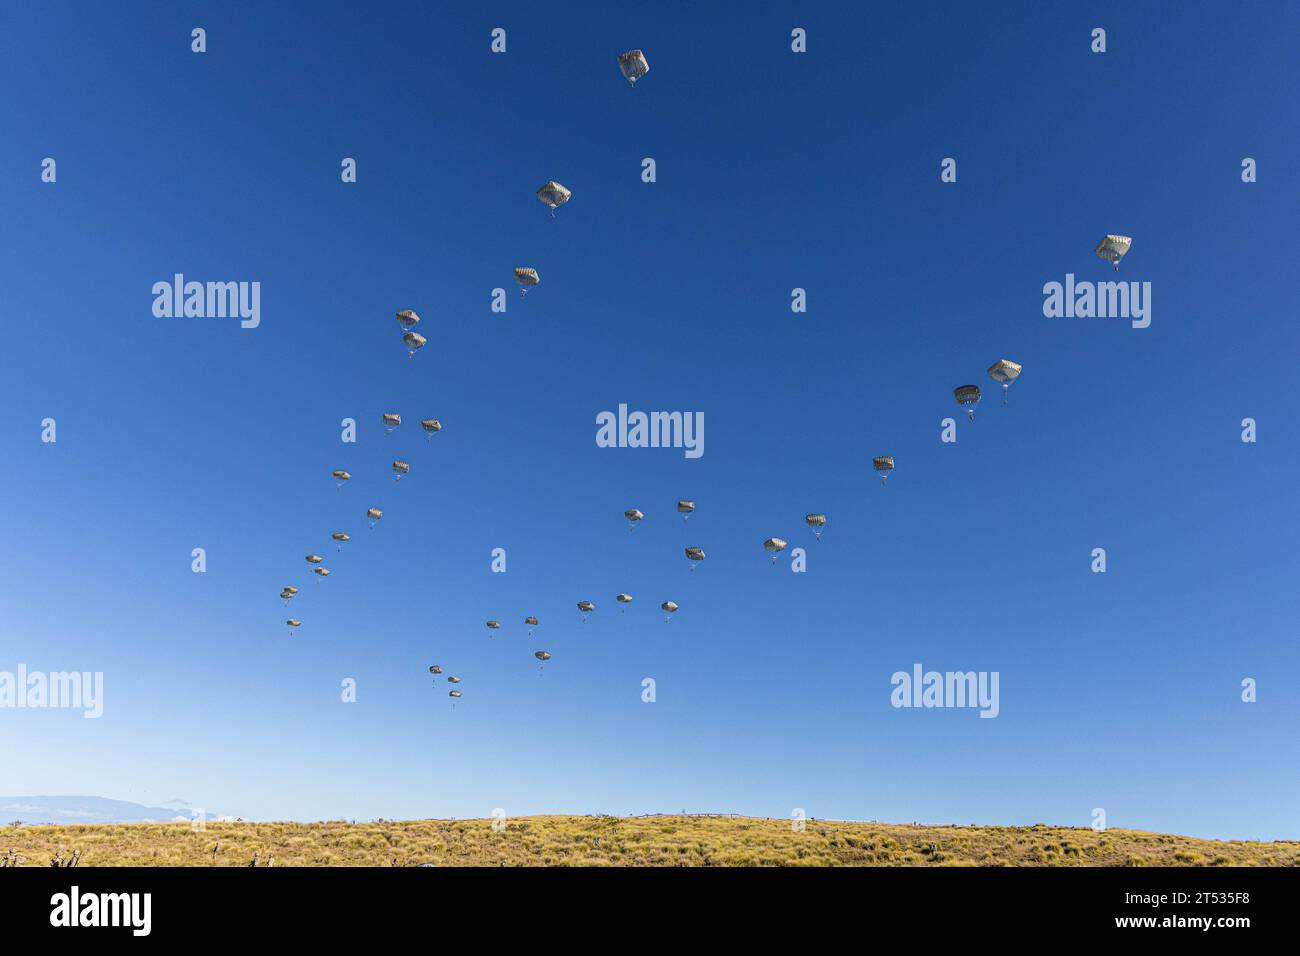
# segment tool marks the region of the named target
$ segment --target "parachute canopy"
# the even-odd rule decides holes
[[[382,418],[383,424],[390,429],[401,425],[401,415],[398,413],[383,413]]]
[[[826,516],[823,514],[814,513],[806,515],[805,521],[809,527],[816,528],[824,527],[826,523]]]
[[[661,605],[661,609],[669,613],[675,613],[678,609],[678,605],[670,600],[662,603]]]
[[[633,599],[630,594],[622,593],[616,595],[616,599],[619,603],[628,604],[632,603]]]
[[[412,357],[415,352],[426,344],[427,340],[421,334],[414,332],[408,332],[403,337],[403,341],[406,345]]]
[[[1006,359],[1000,359],[988,369],[988,373],[994,381],[1005,385],[1017,379],[1023,369],[1021,365]]]
[[[322,566],[320,567],[313,568],[313,573],[314,573],[322,577],[329,576],[330,572],[327,568]]]
[[[400,460],[394,460],[392,464],[392,470],[399,476],[409,473],[410,467],[408,463]]]
[[[462,697],[462,692],[455,690],[449,691],[449,696],[453,698],[458,698]]]
[[[302,622],[297,619],[288,619],[286,622],[287,625],[291,627],[299,627]]]
[[[774,554],[778,553],[786,548],[787,544],[785,540],[774,537],[766,540],[763,544],[764,549]]]
[[[647,74],[649,69],[647,60],[641,50],[636,49],[618,55],[618,62],[621,73],[628,80],[630,85],[634,86],[637,79]]]
[[[431,434],[440,431],[442,427],[440,422],[436,419],[425,419],[420,422],[422,429]]]
[[[877,456],[873,458],[873,466],[876,471],[881,472],[891,471],[895,468],[893,456]]]
[[[695,547],[689,547],[685,549],[685,554],[688,559],[692,561],[702,561],[705,557],[705,553],[701,548]]]
[[[340,542],[345,542],[351,539],[347,533],[340,532],[336,532],[331,535],[333,540]]]
[[[634,522],[640,521],[644,518],[644,514],[638,509],[633,508],[631,509],[625,510],[624,515],[629,521]]]
[[[418,315],[413,311],[409,310],[403,310],[396,313],[396,317],[402,327],[410,329],[419,323],[420,319]]]
[[[958,404],[964,406],[969,406],[978,404],[981,396],[979,387],[975,385],[963,385],[954,389],[954,395]]]
[[[446,679],[451,683],[455,684],[460,682],[463,680],[457,676],[450,676]]]
[[[298,593],[299,589],[293,586],[285,586],[283,590],[282,589],[282,594],[286,594],[291,595]]]
[[[695,502],[691,500],[679,500],[677,503],[677,511],[685,515],[692,513],[695,509]]]
[[[322,562],[323,558],[319,555],[314,554],[310,554],[305,557],[306,561],[313,564],[318,564]]]
[[[334,470],[331,475],[340,482],[349,480],[351,476],[350,473],[344,470]]]
[[[498,621],[494,620],[488,620],[485,625],[490,629],[499,629],[501,625]]]
[[[538,199],[551,208],[553,216],[554,209],[570,200],[572,194],[570,190],[553,180],[546,183],[538,189],[536,194]]]
[[[526,287],[535,286],[539,284],[540,278],[536,269],[529,267],[516,267],[514,271],[515,278],[520,285]]]
[[[595,607],[594,602],[588,601],[577,601],[577,608],[581,611],[579,612],[587,613],[591,612]]]
[[[542,650],[534,653],[534,656],[539,660],[544,662],[551,659],[552,655],[546,651]]]
[[[1131,237],[1107,234],[1095,249],[1095,254],[1103,260],[1113,263],[1115,270],[1119,269],[1119,262],[1129,250],[1132,241]]]
[[[529,615],[524,619],[524,623],[529,626],[537,626],[539,622],[538,621],[537,617]]]
[[[438,665],[431,665],[428,669],[430,673],[435,675],[443,673],[443,668]]]
[[[376,521],[382,518],[383,512],[377,508],[371,508],[367,510],[367,517],[373,521]]]

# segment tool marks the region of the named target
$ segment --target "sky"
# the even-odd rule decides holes
[[[752,4],[742,17],[725,4],[157,4],[11,4],[0,17],[0,266],[5,297],[0,385],[0,670],[103,672],[103,717],[68,709],[0,709],[0,794],[93,794],[158,806],[172,800],[257,820],[701,811],[903,822],[1092,824],[1228,838],[1300,838],[1298,747],[1296,318],[1296,5],[1134,4]],[[260,282],[261,321],[154,316],[152,286],[179,273],[192,280]],[[704,414],[705,451],[598,447],[595,418],[619,407]],[[892,674],[922,668],[999,674],[1000,712],[891,706]],[[1150,282],[1151,322],[1044,316],[1044,284],[1076,280]],[[1005,407],[985,370],[1000,357],[1024,364]],[[1134,237],[1117,276],[1092,251],[1108,232]],[[408,359],[394,312],[415,309],[429,344]],[[574,192],[553,220],[533,192],[552,178]],[[651,72],[629,88],[615,56],[642,48]],[[972,382],[985,391],[973,423],[957,408],[951,389]],[[455,708],[429,664],[464,678]],[[521,300],[511,270],[527,265],[542,283]],[[898,465],[883,488],[870,460],[885,453]],[[334,573],[318,583],[302,557],[315,551]],[[772,535],[791,543],[774,566],[761,544]],[[820,542],[802,522],[809,511],[829,517]],[[191,52],[192,28],[206,29],[207,52]],[[707,551],[692,573],[683,548]]]

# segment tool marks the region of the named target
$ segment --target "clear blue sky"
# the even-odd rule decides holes
[[[154,804],[173,798],[251,818],[409,817],[692,809],[862,819],[1086,825],[1095,806],[1115,825],[1225,837],[1296,837],[1298,770],[1296,302],[1295,4],[1023,4],[753,5],[741,17],[720,4],[445,5],[19,4],[0,23],[0,197],[4,313],[0,394],[0,669],[104,671],[105,714],[0,710],[0,793],[90,793]],[[1108,231],[1136,237],[1118,278],[1152,282],[1152,324],[1043,317],[1044,282],[1113,277],[1091,250]],[[918,661],[928,669],[1000,671],[1002,714],[891,708],[889,675]],[[192,279],[261,281],[262,324],[153,317],[151,286],[179,272]],[[594,417],[618,406],[706,413],[706,453],[596,448]],[[771,566],[760,545],[773,534],[809,548],[808,573]],[[1025,364],[1005,409],[984,370],[1002,356]],[[408,361],[393,312],[416,309],[429,346]],[[973,380],[986,389],[974,426],[958,414],[951,388]],[[552,177],[575,193],[553,222],[532,193]],[[630,90],[614,56],[642,47],[652,72]],[[434,662],[466,679],[457,709],[425,671]],[[535,265],[542,284],[520,305],[511,269]],[[312,582],[302,555],[326,554],[333,577]],[[899,462],[883,490],[869,464],[883,452]],[[810,510],[830,516],[820,545],[801,522]],[[956,445],[939,442],[940,419],[961,417]],[[339,420],[361,422],[357,445],[339,443]],[[445,429],[428,442],[413,422],[432,415]],[[491,28],[508,30],[508,54],[489,53]],[[358,159],[359,183],[340,183],[341,158]],[[1259,703],[1240,702],[1241,678],[1259,680]],[[408,419],[391,437],[377,423],[391,409]],[[692,575],[681,553],[690,544],[709,555]],[[494,286],[510,292],[505,316],[488,310]],[[789,52],[794,26],[808,29],[808,54]],[[958,159],[958,183],[939,182],[940,160]],[[1108,30],[1108,53],[1089,52],[1092,27]],[[208,53],[190,53],[192,27],[207,28]],[[397,456],[413,469],[395,488],[387,466]],[[290,612],[276,596],[291,581],[303,589]],[[339,702],[342,678],[358,680],[358,703]],[[791,288],[807,289],[808,313],[791,314]],[[1242,157],[1258,160],[1259,182],[1240,182]],[[1108,550],[1108,573],[1089,573],[1094,547]],[[685,527],[673,508],[685,496],[699,508]],[[494,547],[508,549],[508,573],[490,573]],[[193,547],[207,548],[208,573],[190,572]],[[39,182],[45,156],[57,158],[57,184]],[[58,443],[40,443],[44,417],[58,420]],[[1239,440],[1245,416],[1258,419],[1258,443]],[[658,182],[640,182],[642,157],[656,159]],[[336,529],[355,536],[341,556],[327,538]],[[634,534],[621,516],[631,506],[648,515]],[[657,680],[658,702],[641,703],[642,678]],[[328,476],[340,466],[356,477],[340,492]],[[539,679],[534,649],[555,654]],[[585,626],[573,603],[598,602]]]

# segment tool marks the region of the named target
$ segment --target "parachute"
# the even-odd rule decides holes
[[[637,523],[643,520],[644,514],[638,509],[633,508],[624,511],[624,515],[629,522],[630,529],[635,529]]]
[[[1120,260],[1128,253],[1132,241],[1131,237],[1107,234],[1096,248],[1095,253],[1100,259],[1113,263],[1114,270],[1118,272]]]
[[[329,576],[331,572],[326,568],[322,566],[313,568],[313,572],[321,578]]]
[[[525,297],[529,288],[538,285],[540,281],[539,275],[536,269],[527,267],[517,267],[514,271],[515,277],[520,286],[521,297]]]
[[[338,489],[341,489],[344,482],[348,481],[351,477],[350,473],[344,470],[333,470],[332,475],[336,480]]]
[[[369,508],[366,513],[369,520],[369,525],[372,529],[378,521],[382,518],[383,512],[377,508]]]
[[[877,456],[873,458],[873,466],[876,472],[880,473],[882,485],[886,483],[889,473],[894,469],[895,465],[893,456]]]
[[[958,404],[966,408],[971,421],[974,421],[975,408],[981,399],[980,388],[975,385],[963,385],[954,389],[954,395]]]
[[[348,534],[341,532],[336,532],[331,535],[332,539],[338,542],[337,550],[341,552],[342,548],[342,544],[350,540],[350,536]]]
[[[616,601],[621,604],[627,606],[634,600],[630,594],[622,593],[616,595]],[[621,608],[619,613],[623,613],[626,608]]]
[[[455,690],[449,691],[449,697],[454,698],[462,698],[462,692]]]
[[[392,464],[392,469],[395,474],[395,480],[400,480],[401,477],[409,473],[410,467],[408,463],[400,460],[394,460]]]
[[[661,604],[661,609],[667,612],[666,621],[671,621],[671,615],[678,610],[678,605],[669,599]]]
[[[298,589],[294,587],[285,587],[280,593],[280,598],[284,601],[286,606],[288,606],[289,602],[294,596],[297,593]]]
[[[1002,385],[1004,396],[1003,406],[1007,404],[1009,389],[1010,384],[1016,380],[1022,371],[1022,365],[1006,359],[1000,359],[988,369],[988,373],[992,379]]]
[[[701,548],[695,547],[687,547],[685,550],[685,555],[691,563],[690,570],[694,571],[697,564],[705,559],[705,553]]]
[[[428,669],[431,674],[437,675],[443,673],[443,668],[438,665],[431,665]]]
[[[581,613],[584,624],[595,607],[594,603],[590,601],[578,601],[576,606]]]
[[[436,419],[425,419],[420,422],[422,429],[431,437],[435,433],[441,430],[442,426],[440,422]]]
[[[630,86],[634,87],[636,81],[648,73],[649,69],[647,60],[641,50],[636,49],[618,55],[618,62],[621,73],[629,82]]]
[[[401,415],[398,413],[383,413],[382,418],[383,423],[388,433],[390,433],[401,424]]]
[[[555,209],[567,202],[571,198],[572,192],[554,180],[547,182],[537,190],[536,197],[551,209],[551,218],[555,218]]]
[[[456,684],[462,682],[461,678],[457,676],[450,676],[446,679],[449,683]]]
[[[540,625],[537,617],[531,615],[524,618],[525,625],[529,627],[528,636],[531,636],[535,627]]]
[[[534,656],[540,661],[546,661],[551,659],[552,655],[546,651],[542,650],[534,653]]]
[[[678,513],[682,514],[684,522],[688,521],[689,516],[695,509],[695,502],[691,500],[679,500],[677,503],[677,509]]]
[[[402,339],[408,350],[408,357],[413,358],[415,353],[426,344],[427,340],[421,334],[414,332],[407,332]]]
[[[310,554],[305,557],[306,561],[312,564],[319,564],[324,560],[321,556],[314,554]]]
[[[486,623],[486,627],[490,630],[498,630],[501,626],[499,622],[495,620],[488,620]]]
[[[296,628],[300,627],[302,622],[297,619],[287,619],[286,624],[291,628]],[[292,630],[288,633],[293,634]]]
[[[772,554],[772,564],[775,566],[779,553],[787,547],[787,541],[774,537],[766,540],[763,544],[764,549]]]
[[[826,517],[824,514],[815,513],[806,515],[805,522],[810,528],[814,530],[815,538],[820,541],[822,530],[826,524]]]
[[[406,329],[412,329],[419,323],[420,319],[418,315],[413,311],[409,310],[403,310],[396,313],[396,317],[402,327]]]

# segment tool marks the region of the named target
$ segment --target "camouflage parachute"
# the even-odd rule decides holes
[[[572,195],[571,191],[554,180],[547,182],[537,190],[536,197],[551,209],[551,218],[555,218],[555,209],[569,201]]]
[[[1118,271],[1120,261],[1128,252],[1132,241],[1131,237],[1107,234],[1095,249],[1095,254],[1104,261],[1112,262],[1114,270]]]
[[[618,62],[621,73],[629,82],[630,86],[634,86],[636,81],[648,73],[649,69],[647,60],[641,50],[636,49],[618,55]]]
[[[889,473],[894,470],[895,464],[893,456],[877,456],[873,458],[873,466],[876,472],[880,473],[882,485],[886,483]]]
[[[535,268],[527,267],[518,267],[514,269],[515,277],[520,286],[521,297],[525,297],[529,288],[538,285],[540,281],[539,274]]]
[[[956,402],[967,410],[970,420],[974,420],[975,409],[981,399],[980,388],[976,385],[963,385],[954,389],[954,395]]]
[[[413,311],[409,310],[403,310],[396,313],[396,317],[402,327],[408,329],[412,329],[419,323],[420,319],[418,315]]]
[[[413,358],[414,354],[426,344],[427,340],[421,334],[414,332],[409,332],[404,335],[402,340],[408,349],[408,357]]]
[[[1022,365],[1006,359],[1000,359],[988,369],[988,373],[991,378],[1002,385],[1004,396],[1003,404],[1006,405],[1010,384],[1018,378],[1022,370]]]

